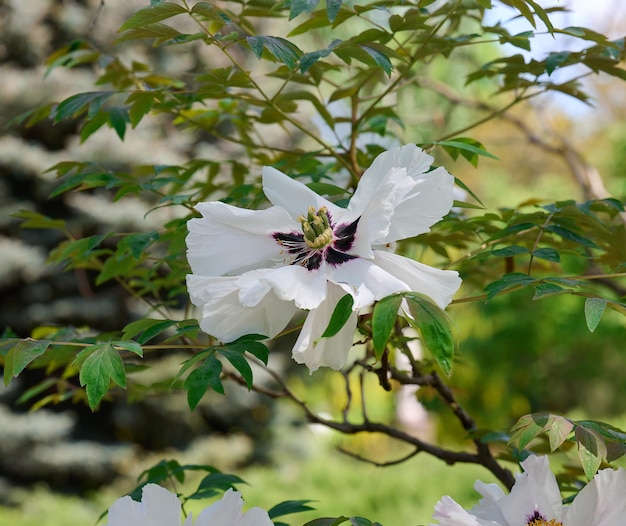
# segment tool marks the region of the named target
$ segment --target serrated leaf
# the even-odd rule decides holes
[[[419,332],[422,342],[432,355],[436,362],[448,377],[450,377],[456,345],[452,332],[450,321],[446,313],[428,297],[417,293],[402,293],[406,301],[410,316],[406,316],[409,324]]]
[[[402,301],[402,296],[398,295],[393,295],[382,299],[375,304],[372,316],[372,339],[376,356],[379,360],[385,349],[391,334],[398,315],[398,311]]]
[[[242,352],[239,352],[228,347],[225,347],[217,349],[218,353],[226,358],[231,364],[241,375],[245,382],[248,389],[251,389],[253,385],[253,375],[252,370]]]
[[[80,385],[86,388],[87,397],[90,408],[94,410],[108,390],[109,384],[111,380],[121,387],[126,387],[126,380],[124,366],[123,362],[118,352],[114,349],[110,343],[92,346],[84,350],[91,353],[84,361],[81,367],[79,377]]]
[[[321,338],[330,338],[334,336],[342,329],[353,314],[354,299],[351,294],[346,294],[337,302],[330,319],[328,325],[321,336]]]
[[[117,32],[122,32],[129,29],[141,28],[143,26],[153,24],[158,22],[186,12],[186,11],[182,6],[167,2],[157,4],[145,7],[137,11],[129,18],[123,24]]]
[[[184,382],[184,388],[188,390],[187,397],[189,407],[193,412],[202,398],[209,387],[220,394],[224,394],[224,388],[220,377],[222,370],[222,363],[216,358],[214,354],[210,354],[201,366],[191,372]]]
[[[607,300],[600,298],[589,298],[585,299],[584,312],[587,326],[590,332],[594,332],[600,321],[607,305]]]

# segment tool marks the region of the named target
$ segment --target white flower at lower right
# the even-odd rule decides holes
[[[483,497],[477,505],[469,511],[465,510],[449,496],[445,496],[436,504],[433,518],[438,520],[438,526],[611,526],[626,525],[626,470],[622,468],[616,469],[605,469],[598,472],[593,479],[575,498],[571,505],[564,507],[556,479],[549,466],[548,456],[531,456],[521,463],[524,472],[517,475],[515,483],[510,493],[506,495],[497,484],[487,484],[477,481],[474,487]]]

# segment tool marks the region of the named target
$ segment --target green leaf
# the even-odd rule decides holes
[[[548,422],[544,425],[548,435],[550,447],[552,452],[556,451],[561,444],[565,441],[572,431],[574,427],[574,423],[570,420],[561,416],[550,414],[548,420]]]
[[[548,261],[556,262],[560,262],[560,255],[558,251],[552,248],[541,248],[533,251],[532,254],[534,257]]]
[[[130,118],[128,114],[128,110],[126,108],[118,107],[114,107],[107,110],[108,115],[108,119],[111,126],[114,129],[121,140],[124,140],[126,129],[126,125],[130,122]]]
[[[460,154],[473,165],[477,166],[478,160],[478,156],[482,156],[497,160],[499,160],[499,158],[485,150],[480,142],[474,139],[467,137],[461,137],[452,140],[442,141],[436,141],[431,144],[440,145],[455,161],[457,159],[459,154]]]
[[[596,244],[591,240],[586,238],[567,228],[563,227],[559,225],[549,225],[545,227],[545,230],[561,236],[562,238],[587,247],[592,248],[598,248]]]
[[[295,18],[302,13],[309,13],[317,7],[319,0],[292,0],[290,9],[289,20]]]
[[[79,376],[80,385],[86,388],[87,397],[90,408],[94,410],[108,390],[110,381],[112,380],[121,387],[126,388],[126,380],[124,366],[123,362],[118,352],[114,349],[110,343],[91,346],[86,348],[84,352],[90,352],[89,356],[85,359],[82,365]]]
[[[381,358],[391,334],[398,315],[398,311],[402,301],[402,295],[393,295],[382,299],[375,304],[372,316],[372,327],[374,351],[377,359]]]
[[[183,13],[187,12],[182,6],[168,2],[164,2],[156,5],[144,7],[136,12],[129,18],[124,23],[117,32],[122,32],[129,29],[135,29],[164,20]]]
[[[438,364],[447,376],[450,376],[456,345],[452,332],[450,320],[446,313],[428,297],[417,293],[402,293],[407,302],[410,315],[407,320],[412,327],[419,331],[421,340],[431,353]]]
[[[387,56],[379,50],[369,46],[361,44],[361,47],[366,53],[372,57],[376,64],[384,70],[386,74],[390,77],[393,69],[393,66]]]
[[[504,257],[511,257],[516,255],[528,253],[530,251],[525,247],[517,245],[513,245],[499,249],[492,250],[488,253],[495,256]]]
[[[253,355],[267,365],[269,354],[269,350],[267,346],[259,341],[257,340],[267,339],[267,336],[251,334],[252,335],[245,335],[234,341],[229,343],[227,347],[241,353],[248,352]]]
[[[64,100],[58,105],[54,114],[54,122],[57,123],[64,119],[77,117],[89,109],[88,117],[91,118],[96,114],[106,100],[116,93],[113,91],[98,91],[96,92],[87,92],[74,95]]]
[[[133,93],[127,98],[126,103],[131,105],[131,106],[128,112],[130,123],[133,129],[137,126],[142,119],[153,107],[155,100],[155,95],[153,92],[145,91],[140,91]]]
[[[66,224],[64,220],[54,219],[36,212],[28,210],[22,210],[11,215],[14,217],[23,220],[20,226],[23,228],[45,229],[66,230]]]
[[[224,395],[224,389],[220,377],[222,370],[222,363],[216,358],[214,354],[210,354],[201,366],[191,372],[184,382],[184,388],[188,390],[187,397],[189,408],[193,411],[210,386],[214,391]]]
[[[125,341],[112,341],[111,343],[114,347],[118,347],[129,351],[143,358],[143,351],[142,347],[138,342],[130,340]]]
[[[143,319],[132,322],[125,327],[123,331],[123,340],[136,340],[139,344],[144,344],[162,332],[175,325],[178,322],[171,320]]]
[[[101,270],[96,279],[95,284],[100,285],[117,276],[123,276],[128,275],[130,270],[134,267],[135,261],[130,254],[124,254],[120,255],[113,255],[106,260]]]
[[[338,45],[342,44],[342,41],[338,39],[334,39],[326,49],[319,50],[303,54],[300,59],[300,69],[301,73],[304,73],[314,64],[321,58],[327,57]]]
[[[286,64],[289,68],[293,70],[296,62],[302,54],[301,50],[294,44],[284,38],[269,36],[249,36],[245,39],[259,60],[262,56],[264,48],[277,60]]]
[[[604,438],[595,430],[579,425],[574,432],[576,440],[578,444],[578,455],[587,479],[591,480],[597,472],[602,460],[606,460],[607,452],[606,444]]]
[[[344,516],[338,517],[328,517],[315,519],[304,524],[303,526],[338,526],[343,523],[350,519]]]
[[[12,377],[16,377],[31,363],[37,358],[44,354],[50,344],[50,340],[36,340],[28,338],[28,339],[19,340],[9,339],[11,345],[15,343],[9,350],[5,357],[4,370],[4,383],[6,387],[10,382]]]
[[[524,415],[514,424],[510,431],[511,435],[510,443],[523,450],[532,440],[541,434],[544,430],[549,418],[549,415],[545,413],[534,413],[532,414]]]
[[[584,312],[587,326],[590,332],[594,332],[600,321],[607,305],[607,300],[600,298],[589,298],[585,299]]]
[[[484,289],[487,294],[487,298],[491,299],[499,293],[512,288],[522,288],[537,281],[536,279],[525,274],[516,272],[505,275],[500,279],[488,284]]]
[[[241,375],[245,381],[248,389],[251,389],[253,385],[253,375],[252,370],[242,352],[232,349],[227,346],[222,348],[216,349],[218,353],[226,358],[231,364]]]
[[[543,297],[566,293],[570,291],[554,283],[540,283],[535,285],[534,284],[535,293],[532,299],[535,300]]]
[[[158,232],[154,231],[130,234],[121,239],[118,244],[118,249],[124,251],[129,251],[135,260],[139,260],[141,256],[148,246],[149,246],[160,237]]]
[[[326,0],[326,7],[328,20],[333,23],[337,17],[339,13],[343,0]]]
[[[321,336],[321,338],[329,338],[335,336],[344,326],[352,315],[353,313],[353,309],[354,299],[351,294],[346,294],[338,301],[329,321],[328,325]]]
[[[274,506],[269,510],[268,509],[268,514],[271,519],[282,516],[290,514],[303,512],[315,509],[307,504],[312,500],[287,500],[289,501],[284,501]]]

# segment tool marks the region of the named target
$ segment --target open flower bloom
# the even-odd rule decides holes
[[[137,502],[126,496],[119,499],[109,508],[108,519],[108,526],[181,526],[181,503],[176,495],[156,484],[148,484],[142,489],[142,502]],[[239,492],[229,489],[221,499],[203,510],[194,523],[192,515],[188,515],[183,526],[241,526],[274,526],[267,513],[259,508],[252,508],[245,513],[242,512],[243,501]]]
[[[607,469],[599,471],[594,478],[575,498],[570,506],[563,506],[560,492],[554,475],[550,470],[547,457],[531,456],[521,463],[525,471],[517,476],[514,486],[509,494],[505,495],[501,488],[495,484],[487,484],[477,481],[474,488],[484,497],[469,513],[449,497],[445,497],[437,503],[433,517],[439,521],[439,526],[613,526],[626,523],[626,470],[621,468],[617,470]]]
[[[389,248],[395,241],[425,233],[449,211],[453,202],[453,177],[441,167],[427,173],[433,158],[411,143],[380,154],[365,172],[347,207],[341,208],[274,168],[263,167],[263,192],[274,206],[259,211],[242,209],[219,202],[199,203],[196,208],[204,217],[188,221],[187,245],[192,274],[186,278],[191,301],[202,309],[201,329],[227,343],[251,332],[272,338],[286,326],[297,310],[310,310],[293,350],[294,360],[307,365],[311,372],[324,365],[337,369],[344,367],[354,334],[359,310],[393,293],[413,291],[427,295],[443,309],[450,301],[462,282],[456,272],[436,269],[393,253]],[[338,301],[348,293],[354,298],[352,314],[342,329],[333,337],[321,338]]]

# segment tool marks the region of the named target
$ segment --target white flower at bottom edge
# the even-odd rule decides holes
[[[196,207],[203,217],[188,221],[187,255],[193,273],[186,278],[191,301],[202,310],[201,329],[226,343],[251,332],[274,338],[298,310],[310,310],[293,352],[294,360],[307,365],[311,373],[322,365],[338,369],[344,366],[352,343],[359,311],[394,293],[413,291],[427,295],[443,309],[448,305],[461,283],[458,272],[433,268],[389,251],[396,241],[422,234],[449,212],[453,202],[453,177],[441,167],[428,171],[434,159],[412,143],[380,154],[363,174],[347,208],[339,207],[288,176],[271,167],[263,167],[263,191],[274,206],[264,210],[246,210],[218,202],[199,203]],[[338,334],[330,338],[321,338],[338,300],[348,293],[354,298],[352,316]]]
[[[108,518],[108,526],[181,526],[181,503],[177,496],[159,485],[153,484],[146,484],[142,490],[142,502],[136,502],[129,496],[122,497],[113,503],[109,509]],[[240,493],[230,488],[221,499],[204,509],[198,516],[194,523],[192,515],[187,516],[183,526],[242,526],[274,526],[266,511],[256,507],[252,508],[246,512],[242,512],[243,501]]]
[[[550,471],[548,458],[544,456],[531,456],[521,463],[525,471],[517,475],[514,486],[507,496],[497,484],[487,484],[477,481],[474,487],[483,497],[477,506],[468,512],[448,496],[442,498],[435,507],[433,518],[438,520],[438,526],[616,526],[626,525],[626,471],[622,468],[616,470],[606,469],[599,471],[593,479],[575,498],[571,505],[563,506],[560,492],[554,474]]]

